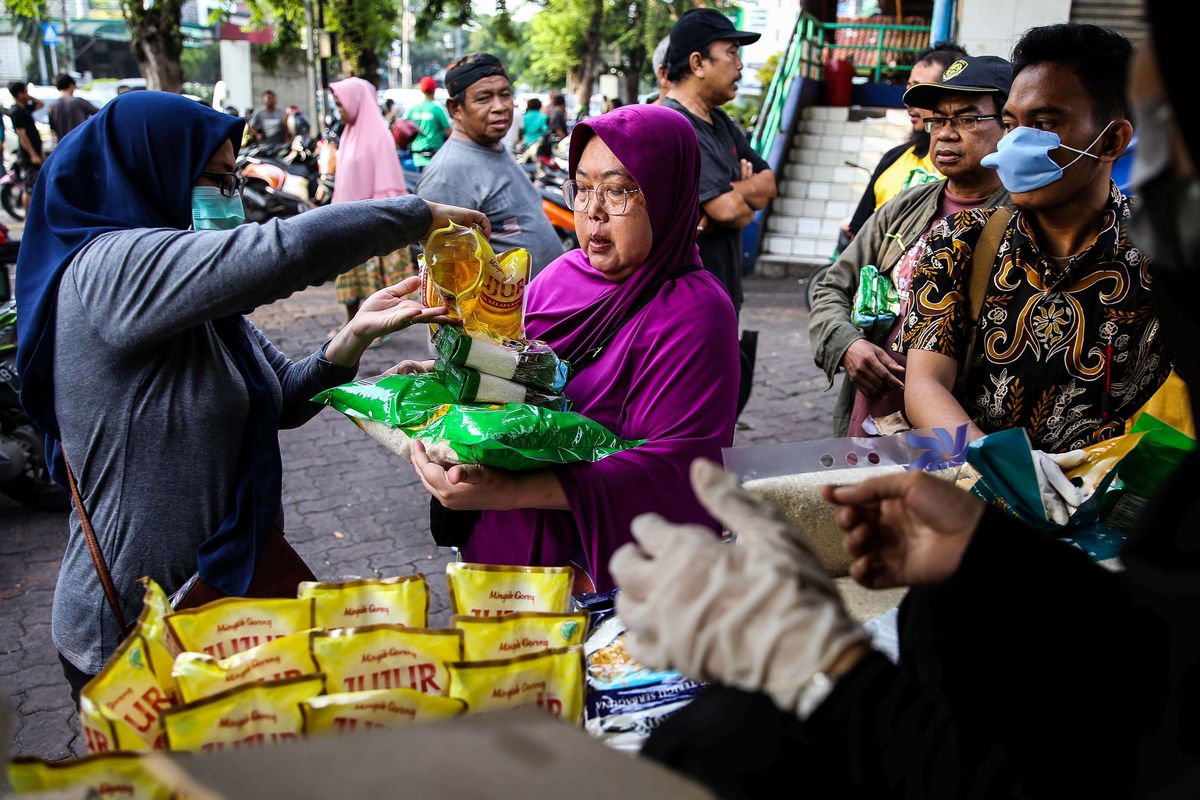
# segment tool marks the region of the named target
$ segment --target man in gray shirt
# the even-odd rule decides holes
[[[284,111],[278,107],[275,93],[271,90],[265,90],[262,95],[263,106],[256,110],[251,117],[249,125],[257,142],[267,144],[282,144],[284,140]]]
[[[451,136],[432,159],[422,176],[417,192],[422,199],[480,210],[491,220],[492,243],[497,252],[521,246],[530,252],[533,275],[563,253],[563,246],[542,210],[541,197],[521,168],[500,144],[513,119],[513,89],[503,66],[496,57],[485,53],[473,53],[452,64],[446,72],[445,83],[450,96],[446,104],[454,126]]]

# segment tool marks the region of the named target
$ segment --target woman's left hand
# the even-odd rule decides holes
[[[420,278],[415,276],[375,293],[362,303],[354,318],[341,329],[326,348],[325,355],[328,360],[341,366],[352,367],[357,364],[363,352],[376,339],[404,329],[414,324],[428,323],[443,324],[450,322],[446,307],[433,307],[427,308],[409,297],[420,288]]]
[[[422,442],[413,440],[411,460],[417,474],[426,490],[446,508],[454,510],[504,510],[517,507],[512,504],[515,495],[516,481],[511,473],[478,465],[457,465],[447,469],[430,461]]]

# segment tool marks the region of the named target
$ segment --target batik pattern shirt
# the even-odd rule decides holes
[[[1049,258],[1038,249],[1029,216],[1016,209],[1003,235],[979,320],[973,358],[962,385],[954,390],[959,403],[984,432],[1024,426],[1034,447],[1055,453],[1086,446],[1122,433],[1125,423],[1165,380],[1171,365],[1151,302],[1152,284],[1148,260],[1128,239],[1130,203],[1113,184],[1098,236],[1086,250],[1066,260]],[[915,270],[902,342],[905,348],[935,352],[960,360],[968,347],[967,293],[974,248],[995,208],[957,212],[938,223],[927,236],[927,251]]]

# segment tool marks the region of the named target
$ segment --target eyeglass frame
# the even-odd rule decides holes
[[[955,132],[964,131],[973,131],[980,120],[1000,120],[1001,116],[997,114],[986,115],[964,114],[947,117],[926,117],[922,119],[926,134],[933,134],[940,131],[948,124]],[[958,124],[960,120],[964,124],[961,129]],[[968,125],[965,120],[974,120]],[[933,126],[937,123],[936,130]]]
[[[239,197],[245,185],[245,179],[239,174],[233,171],[221,173],[202,171],[198,177],[205,177],[217,181],[220,192],[222,196],[230,198]],[[230,182],[233,186],[229,186]]]
[[[629,195],[643,193],[640,188],[630,189],[608,182],[603,182],[591,188],[580,190],[576,180],[566,180],[562,188],[563,196],[568,208],[575,213],[585,213],[590,205],[590,199],[585,201],[581,207],[577,208],[575,202],[581,194],[590,195],[605,187],[614,187],[622,192],[622,205],[619,211],[611,210],[606,201],[601,198],[600,207],[611,216],[623,216],[628,212]],[[574,197],[568,197],[569,193]]]

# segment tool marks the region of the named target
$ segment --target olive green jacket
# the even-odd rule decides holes
[[[814,290],[809,329],[811,346],[816,364],[824,370],[832,387],[837,372],[841,369],[843,356],[853,343],[865,334],[851,323],[851,312],[862,266],[875,265],[880,272],[887,275],[936,218],[946,180],[907,189],[879,208],[867,221],[851,243],[820,279]],[[834,410],[834,436],[846,436],[854,400],[854,389],[849,380],[844,378]],[[989,198],[984,208],[1011,204],[1008,192],[1002,188]]]

